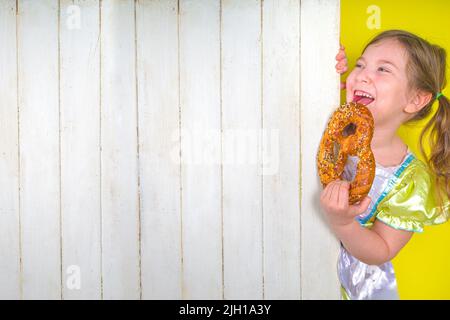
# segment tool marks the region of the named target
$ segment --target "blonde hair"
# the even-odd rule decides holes
[[[365,47],[363,51],[369,46],[387,39],[393,39],[399,42],[407,52],[408,58],[406,69],[410,88],[433,94],[429,103],[418,112],[413,118],[407,122],[420,120],[428,116],[431,112],[433,104],[437,97],[439,106],[436,112],[425,126],[420,136],[420,150],[427,162],[428,166],[434,174],[438,192],[438,198],[441,205],[443,204],[442,196],[442,192],[445,192],[444,196],[450,197],[450,102],[448,98],[442,95],[438,95],[446,85],[446,51],[442,47],[432,44],[420,37],[409,32],[401,30],[389,30],[381,33],[374,37]],[[431,154],[427,156],[423,147],[423,140],[426,133],[429,133],[429,142],[431,146]]]

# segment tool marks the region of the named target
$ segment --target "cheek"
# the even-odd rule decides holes
[[[349,102],[353,99],[353,95],[354,79],[354,75],[353,77],[351,73],[347,78],[346,81],[346,94],[347,102]]]
[[[353,71],[347,76],[346,80],[347,88],[350,84],[350,86],[353,86],[355,77],[355,73]]]
[[[377,90],[377,94],[380,98],[379,97],[380,102],[383,101],[387,103],[393,103],[398,104],[402,99],[403,91],[401,87],[396,83],[391,81],[378,81],[376,82]]]

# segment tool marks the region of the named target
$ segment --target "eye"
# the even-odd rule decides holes
[[[356,63],[355,68],[362,68],[363,67],[362,64],[358,63]]]
[[[391,71],[383,67],[379,67],[378,70],[379,71],[384,72],[388,72],[388,73]]]

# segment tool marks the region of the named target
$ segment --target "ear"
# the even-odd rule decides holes
[[[419,90],[416,90],[409,101],[409,103],[405,106],[404,110],[405,112],[410,114],[414,114],[421,110],[423,108],[431,101],[432,97],[432,93]]]

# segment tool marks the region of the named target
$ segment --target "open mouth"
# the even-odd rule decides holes
[[[365,106],[366,106],[373,102],[375,99],[372,95],[366,92],[359,90],[355,90],[353,100],[353,102],[362,104]]]

